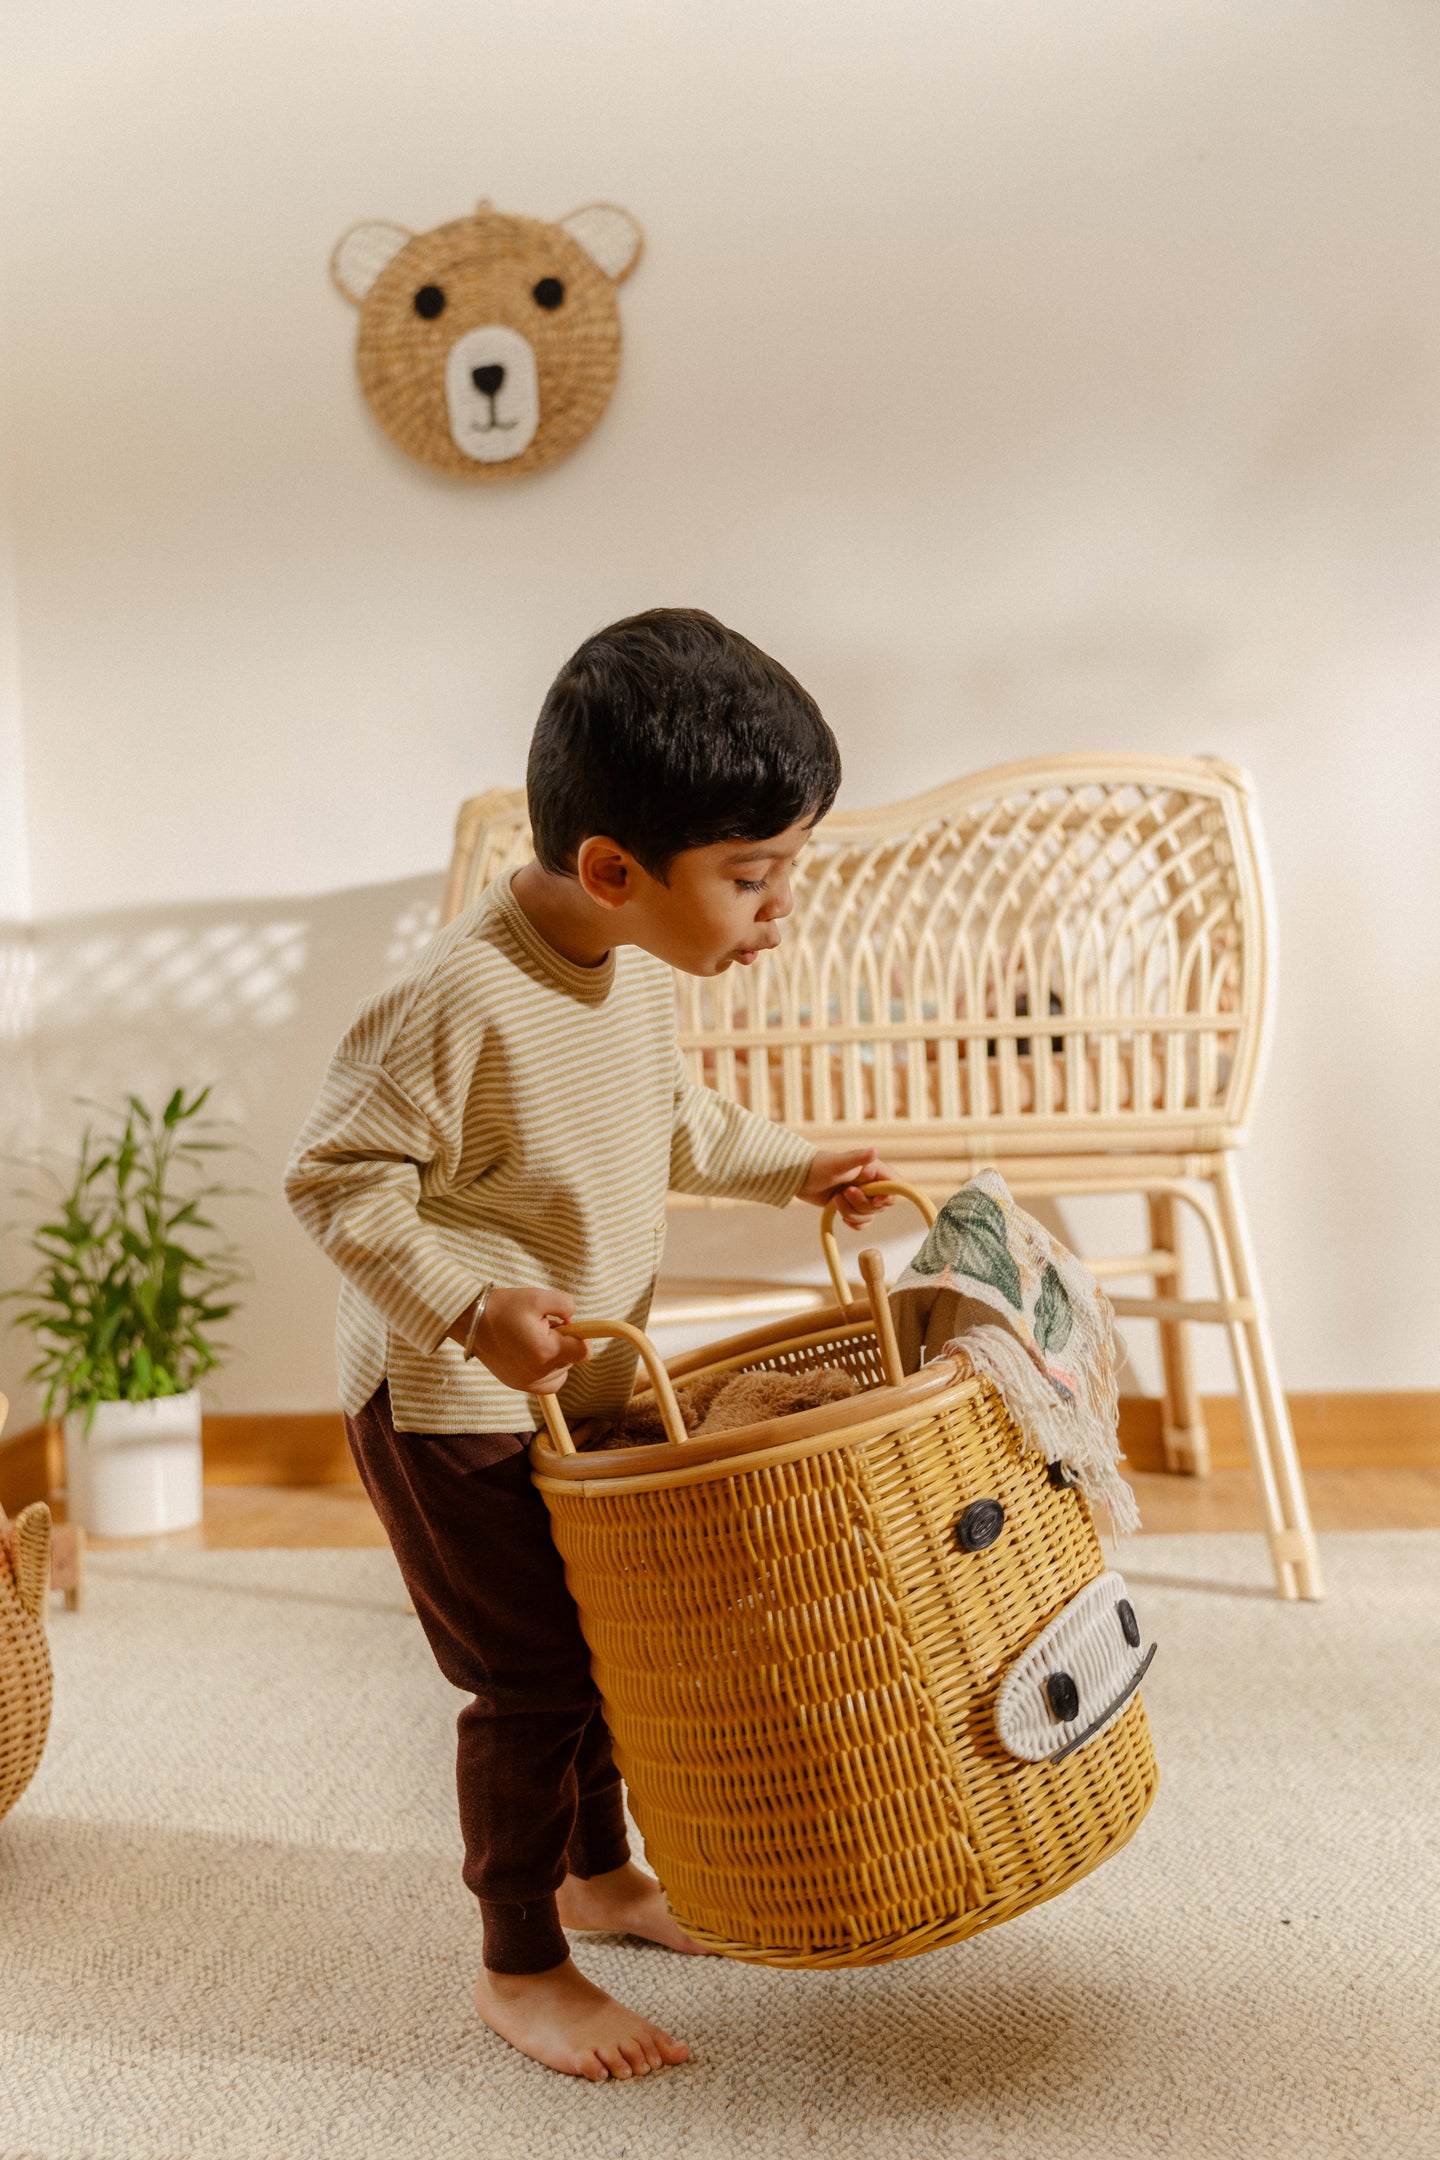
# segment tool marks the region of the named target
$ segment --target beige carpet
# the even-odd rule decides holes
[[[460,2160],[991,2160],[1248,2160],[1411,2159],[1440,2155],[1436,2087],[1440,1532],[1399,1532],[1322,1540],[1332,1598],[1321,1608],[1273,1603],[1260,1541],[1244,1537],[1142,1538],[1120,1556],[1160,1653],[1146,1687],[1162,1769],[1161,1797],[1134,1845],[1066,1897],[966,1946],[870,1973],[787,1976],[604,1941],[585,1950],[588,1969],[692,2041],[694,2064],[630,2086],[583,2087],[523,2062],[477,2026],[468,2007],[478,1930],[458,1880],[449,1733],[457,1699],[435,1673],[385,1552],[223,1553],[97,1560],[88,1612],[56,1616],[57,1724],[38,1782],[0,1832],[0,2153],[4,2160]]]

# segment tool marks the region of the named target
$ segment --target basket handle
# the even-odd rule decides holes
[[[833,1226],[838,1203],[833,1199],[826,1203],[821,1216],[820,1233],[823,1253],[838,1303],[843,1307],[851,1303],[851,1290],[845,1274]],[[880,1180],[864,1184],[860,1189],[868,1195],[895,1194],[909,1199],[924,1216],[928,1225],[933,1226],[939,1212],[928,1196],[915,1186],[899,1180]]]
[[[669,1374],[653,1342],[639,1329],[621,1320],[558,1321],[554,1323],[561,1332],[583,1338],[612,1337],[625,1339],[636,1349],[647,1370],[668,1440],[682,1443],[689,1438]],[[538,1398],[551,1440],[559,1454],[577,1453],[564,1413],[555,1394],[545,1393]]]

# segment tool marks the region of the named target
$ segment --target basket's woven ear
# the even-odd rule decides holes
[[[0,1542],[0,1818],[18,1801],[38,1767],[48,1731],[52,1707],[53,1681],[44,1617],[48,1594],[51,1515],[45,1503],[33,1503],[10,1525],[8,1549]]]
[[[37,1501],[22,1511],[12,1526],[13,1570],[15,1592],[23,1611],[36,1620],[43,1620],[48,1596],[52,1521],[48,1505]]]
[[[1088,1498],[1109,1508],[1116,1534],[1130,1534],[1141,1527],[1132,1492],[1119,1475],[1117,1357],[1112,1308],[1094,1277],[1042,1224],[1020,1207],[1000,1173],[985,1168],[945,1202],[923,1245],[898,1279],[890,1298],[903,1360],[907,1344],[925,1338],[938,1317],[931,1305],[951,1304],[955,1335],[939,1346],[942,1358],[963,1348],[976,1368],[991,1374],[1028,1446],[1074,1470]]]

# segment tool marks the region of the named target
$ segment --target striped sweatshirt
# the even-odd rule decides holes
[[[588,968],[566,960],[541,937],[514,897],[507,872],[435,938],[409,973],[361,1006],[335,1054],[284,1175],[293,1211],[343,1275],[337,1334],[340,1401],[354,1415],[386,1380],[397,1430],[529,1432],[540,1422],[534,1398],[508,1389],[446,1334],[486,1282],[568,1291],[580,1317],[646,1322],[663,1247],[667,1190],[786,1205],[804,1181],[816,1151],[796,1134],[688,1081],[676,1042],[674,978],[668,965],[631,946]],[[561,1394],[569,1417],[619,1408],[632,1389],[636,1355],[624,1342],[596,1342]]]

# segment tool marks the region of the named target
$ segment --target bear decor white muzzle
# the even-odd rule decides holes
[[[1127,1706],[1155,1654],[1156,1644],[1142,1654],[1141,1633],[1121,1574],[1109,1570],[1083,1588],[1045,1628],[1013,1664],[999,1690],[995,1713],[998,1736],[1009,1753],[1025,1761],[1060,1760],[1105,1729]]]
[[[533,348],[523,335],[505,324],[481,325],[461,335],[451,347],[446,360],[446,392],[451,435],[456,447],[466,456],[483,463],[503,462],[520,456],[532,442],[540,419],[537,371]]]

